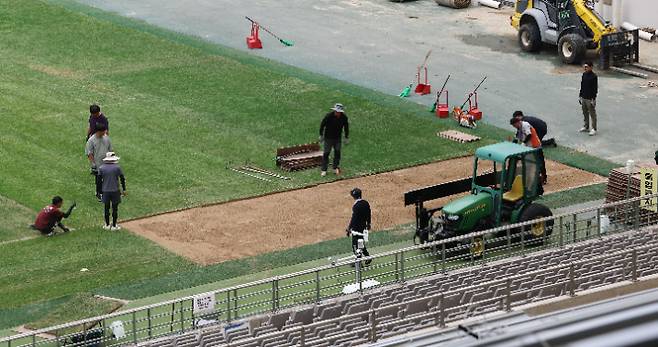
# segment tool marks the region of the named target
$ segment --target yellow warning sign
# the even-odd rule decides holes
[[[642,197],[656,194],[658,191],[658,187],[656,173],[657,170],[654,168],[641,168],[640,172],[641,176],[640,195]],[[654,212],[658,212],[657,197],[651,198],[644,198],[640,200],[640,204],[641,208]]]

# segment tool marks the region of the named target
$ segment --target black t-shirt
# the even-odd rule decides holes
[[[538,118],[530,116],[525,116],[524,115],[523,120],[529,123],[535,130],[540,140],[542,140],[547,133],[547,124],[542,120]]]
[[[334,112],[329,112],[324,118],[321,123],[320,128],[320,135],[325,137],[326,139],[330,139],[337,140],[341,138],[341,134],[344,127],[345,133],[345,138],[349,138],[349,125],[347,115],[343,113],[342,115],[336,116]]]

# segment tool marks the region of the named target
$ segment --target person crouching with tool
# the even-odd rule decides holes
[[[362,192],[358,187],[351,190],[350,194],[355,201],[352,208],[352,216],[347,230],[347,236],[352,236],[352,249],[356,257],[360,259],[361,255],[368,257],[369,253],[366,248],[365,243],[368,242],[368,234],[371,227],[371,211],[369,203],[366,200],[362,199]],[[364,263],[369,266],[373,259],[369,259]],[[360,242],[363,247],[359,247]]]
[[[41,232],[43,235],[52,236],[55,234],[55,226],[57,226],[65,232],[69,232],[71,230],[61,223],[61,219],[69,217],[76,206],[75,202],[70,206],[66,213],[61,212],[61,208],[63,204],[63,200],[59,195],[52,198],[52,204],[45,207],[38,214],[34,223],[30,227]]]

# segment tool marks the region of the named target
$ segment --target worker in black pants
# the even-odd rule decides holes
[[[343,129],[345,133],[345,144],[349,144],[349,124],[347,116],[344,111],[344,106],[338,102],[331,110],[333,110],[326,114],[321,123],[320,128],[320,142],[323,142],[323,158],[321,168],[321,176],[326,176],[330,153],[333,147],[334,153],[333,168],[336,175],[341,175],[340,165],[342,141],[341,140]]]
[[[553,138],[545,140],[543,139],[547,133],[547,124],[542,120],[538,118],[530,116],[525,116],[522,111],[516,111],[513,113],[513,117],[519,119],[528,123],[534,128],[539,139],[541,143],[541,148],[539,153],[540,157],[541,164],[542,185],[545,185],[547,182],[547,174],[543,152],[543,148],[548,146],[552,146],[556,147],[557,145]]]
[[[352,236],[352,249],[355,255],[359,256],[358,251],[357,253],[359,240],[363,240],[363,247],[361,251],[361,255],[368,257],[369,253],[365,246],[365,242],[367,242],[367,234],[371,227],[371,211],[369,203],[366,200],[362,199],[362,192],[358,187],[351,190],[350,194],[355,201],[352,208],[352,216],[347,230],[347,236]],[[364,263],[369,266],[373,259],[369,259]]]

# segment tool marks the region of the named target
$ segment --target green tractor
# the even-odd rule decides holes
[[[540,181],[540,163],[536,149],[509,142],[503,142],[479,148],[476,152],[472,177],[415,190],[405,193],[405,206],[416,204],[416,233],[413,241],[418,244],[449,238],[504,225],[534,220],[540,218],[552,216],[552,211],[548,207],[534,202],[544,193]],[[553,221],[534,223],[524,230],[518,230],[514,232],[524,232],[524,237],[534,243],[542,242],[552,233]],[[428,201],[470,191],[470,194],[452,201],[444,206],[430,209],[424,207],[424,203]],[[480,256],[484,251],[486,242],[479,237],[472,240],[464,240],[465,245],[473,256]],[[434,216],[439,211],[440,215]]]

